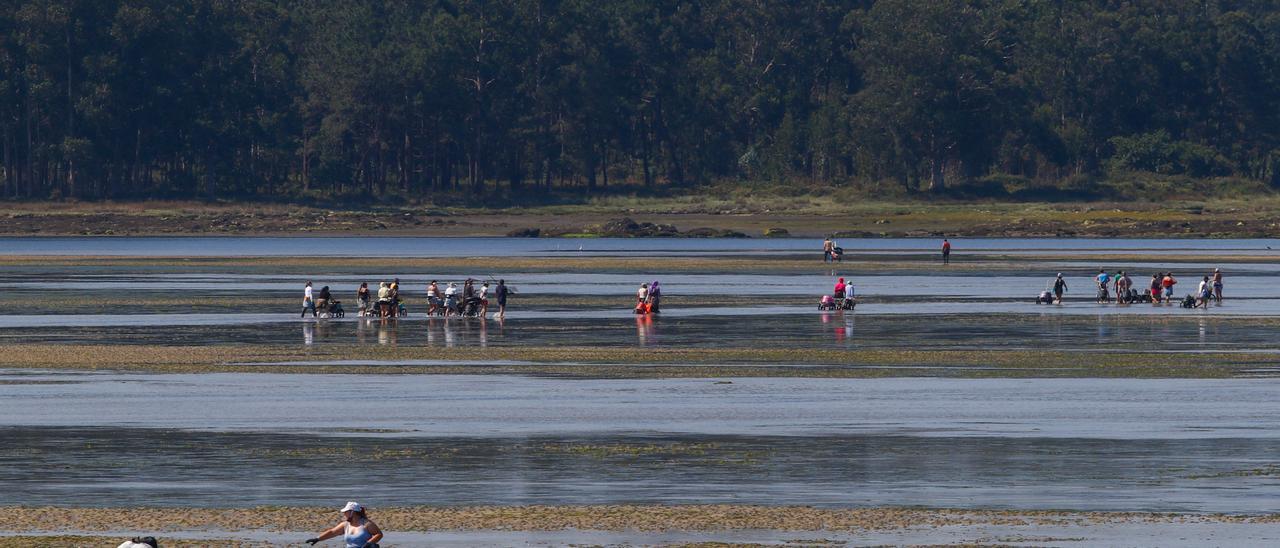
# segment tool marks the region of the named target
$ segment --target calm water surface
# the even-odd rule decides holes
[[[171,505],[329,504],[358,498],[374,505],[427,504],[751,503],[1239,512],[1275,512],[1280,493],[1274,470],[1280,450],[1280,402],[1275,369],[1260,367],[1255,378],[1220,380],[1033,379],[779,379],[578,380],[505,376],[168,375],[0,370],[0,504]],[[1141,351],[1166,353],[1235,351],[1279,355],[1274,326],[1280,303],[1280,267],[1266,259],[1280,240],[1117,240],[985,239],[955,241],[958,262],[968,253],[1004,256],[949,270],[928,266],[937,244],[933,239],[842,240],[848,251],[899,255],[919,263],[881,272],[853,262],[784,275],[731,271],[673,274],[630,272],[565,273],[506,270],[496,258],[491,273],[433,272],[429,266],[398,273],[371,273],[361,267],[360,257],[760,256],[814,253],[820,242],[808,240],[581,240],[482,238],[0,238],[0,255],[291,256],[300,252],[336,259],[286,267],[213,267],[186,264],[98,267],[0,267],[0,343],[279,345],[304,350],[328,345],[423,346],[438,349],[438,363],[449,363],[451,348],[582,345],[642,351],[648,348],[761,348],[991,350],[1051,349],[1090,352]],[[1227,271],[1227,301],[1208,310],[1093,304],[1091,274],[1101,267],[1145,273],[1175,269],[1184,295],[1216,265]],[[400,276],[412,317],[389,323],[296,317],[303,279],[313,279],[350,304],[357,283]],[[517,290],[507,322],[422,317],[423,288],[430,279],[457,280],[504,276]],[[815,304],[840,275],[853,279],[864,301],[853,313],[819,313]],[[666,289],[666,310],[660,318],[637,318],[628,312],[636,285],[658,277]],[[1072,286],[1064,306],[1035,306],[1030,300],[1061,270]],[[359,461],[371,490],[315,481]],[[1249,262],[1217,265],[1177,261],[1178,256],[1249,255]],[[1078,255],[1115,255],[1115,264],[1094,265]],[[944,365],[901,374],[952,374]]]
[[[358,495],[371,504],[533,504],[732,503],[1253,512],[1276,512],[1280,484],[1248,474],[1269,465],[1280,446],[1280,405],[1273,396],[1280,381],[836,379],[626,380],[567,380],[518,377],[418,376],[359,378],[319,375],[135,375],[14,371],[0,373],[9,396],[0,400],[0,430],[9,442],[0,452],[0,504],[166,505],[313,504]],[[347,466],[359,459],[365,486],[358,494],[342,484],[315,480],[323,471]]]

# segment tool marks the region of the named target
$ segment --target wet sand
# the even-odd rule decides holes
[[[1177,514],[955,511],[918,509],[817,509],[800,507],[693,506],[612,506],[608,507],[548,507],[388,508],[377,510],[373,517],[388,531],[387,546],[552,546],[575,545],[717,546],[972,545],[1035,546],[1052,545],[1083,546],[1144,546],[1269,545],[1280,539],[1276,516],[1182,515]],[[214,541],[227,546],[296,545],[331,522],[332,509],[275,507],[220,511],[125,508],[105,510],[38,508],[2,508],[7,514],[34,526],[22,532],[26,537],[0,537],[0,546],[40,546],[43,539],[51,546],[97,546],[135,534],[117,529],[120,518],[151,524],[164,546],[195,546]],[[47,525],[52,518],[60,521],[56,526]]]
[[[756,377],[861,378],[906,377],[1015,378],[1193,378],[1274,377],[1280,373],[1275,366],[1275,352],[1266,349],[1227,351],[1163,350],[1155,353],[1121,349],[1112,351],[958,350],[925,346],[919,349],[856,347],[817,350],[789,348],[673,348],[659,346],[653,333],[644,336],[655,345],[638,352],[621,344],[603,346],[488,346],[475,342],[490,337],[473,329],[439,333],[425,345],[411,344],[421,333],[411,333],[403,346],[397,342],[401,332],[388,326],[355,338],[359,344],[319,344],[328,334],[322,329],[302,332],[302,340],[312,339],[300,347],[277,345],[246,345],[256,338],[244,336],[245,344],[237,345],[237,332],[219,334],[223,344],[208,346],[163,346],[144,343],[157,335],[146,333],[137,340],[123,337],[111,345],[61,344],[11,344],[4,367],[18,368],[186,373],[300,373],[366,375],[442,374],[497,375],[509,374],[577,378],[614,378],[618,379]],[[174,343],[195,342],[206,334],[198,331],[189,342],[175,336]],[[91,340],[98,332],[75,334],[76,339]]]
[[[16,523],[62,523],[70,527],[5,526],[2,533],[133,536],[106,523],[115,511],[145,519],[186,542],[266,544],[300,540],[333,518],[331,504],[362,499],[401,534],[401,545],[496,545],[759,543],[1090,545],[1268,544],[1276,535],[1280,440],[1275,394],[1280,271],[1266,241],[976,241],[941,268],[930,241],[847,241],[849,263],[824,265],[797,242],[689,243],[591,241],[573,250],[554,240],[516,244],[502,261],[488,255],[503,242],[406,240],[403,258],[352,261],[343,253],[387,240],[345,240],[329,256],[287,257],[303,241],[208,241],[203,258],[188,255],[197,241],[163,243],[147,258],[129,250],[80,242],[80,255],[0,254],[0,436],[0,504],[15,506]],[[1219,265],[1228,273],[1228,301],[1205,310],[1093,303],[1089,279],[1099,266],[1141,272],[1175,269],[1188,292],[1199,274]],[[315,279],[345,301],[359,280],[401,277],[412,317],[395,321],[296,318],[300,278]],[[429,279],[456,280],[504,276],[518,290],[508,321],[422,318],[421,289]],[[828,313],[814,309],[837,275],[854,278],[863,298],[856,312]],[[635,284],[658,277],[668,289],[661,318],[629,314]],[[1064,305],[1035,306],[1030,301],[1056,270],[1066,272],[1073,287]],[[317,480],[358,461],[371,488]],[[261,509],[235,514],[218,506]],[[59,537],[50,546],[83,542]]]

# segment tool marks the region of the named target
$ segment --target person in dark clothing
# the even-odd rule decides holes
[[[505,318],[505,312],[509,290],[505,283],[505,279],[500,279],[496,287],[495,292],[499,309],[499,310],[495,318],[501,320]]]

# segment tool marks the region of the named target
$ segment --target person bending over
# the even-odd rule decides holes
[[[347,503],[340,511],[343,517],[342,521],[333,527],[322,532],[318,536],[304,541],[312,546],[321,541],[339,536],[343,536],[346,548],[378,548],[378,543],[384,536],[379,527],[372,521],[368,519],[365,508],[359,503],[353,501]]]

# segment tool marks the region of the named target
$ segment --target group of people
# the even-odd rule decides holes
[[[384,318],[397,316],[401,307],[401,302],[399,292],[399,279],[395,278],[392,282],[381,281],[374,301],[367,282],[362,282],[357,291],[356,297],[358,306],[358,315],[362,317],[373,316]]]
[[[1133,282],[1124,270],[1111,275],[1101,269],[1095,279],[1098,287],[1098,302],[1111,302],[1108,284],[1113,288],[1116,302],[1131,302],[1140,291],[1134,289]],[[1203,276],[1195,292],[1186,303],[1194,307],[1202,307],[1207,308],[1210,302],[1221,303],[1223,286],[1221,269],[1215,268],[1211,274]],[[1171,304],[1174,300],[1174,287],[1178,282],[1171,271],[1153,274],[1146,290],[1153,304]]]
[[[308,311],[315,317],[321,312],[328,316],[341,309],[339,303],[332,296],[328,286],[324,286],[317,292],[313,291],[312,282],[308,281],[305,286],[302,312],[301,316],[305,317]]]
[[[474,279],[467,278],[460,291],[456,283],[450,282],[443,291],[436,280],[432,280],[426,289],[428,305],[427,315],[454,316],[465,315],[483,317],[487,316],[491,289],[490,284],[485,282],[477,286]],[[365,317],[391,318],[406,314],[401,298],[400,281],[397,277],[391,282],[380,282],[376,294],[371,291],[367,282],[361,283],[356,293],[358,316]],[[318,310],[322,312],[331,311],[335,303],[328,286],[322,287],[318,293],[313,292],[312,282],[307,281],[304,288],[302,317],[309,312],[316,318]],[[504,319],[508,296],[512,292],[503,280],[498,280],[496,286],[492,288],[492,293],[496,298],[498,309],[494,319]]]
[[[1115,302],[1121,304],[1149,301],[1154,304],[1172,304],[1174,300],[1174,286],[1179,283],[1172,272],[1159,272],[1152,275],[1148,286],[1144,289],[1136,288],[1134,282],[1124,270],[1109,274],[1105,269],[1100,269],[1094,280],[1097,290],[1097,302],[1104,303]],[[1210,302],[1222,303],[1223,277],[1220,268],[1215,268],[1211,274],[1203,276],[1195,293],[1188,296],[1186,303],[1190,307],[1202,307],[1207,308]],[[1037,301],[1060,303],[1068,287],[1062,273],[1058,273],[1051,285],[1052,290],[1046,290]]]
[[[648,314],[660,312],[660,306],[662,295],[661,288],[659,282],[655,280],[651,283],[642,283],[640,287],[637,291],[637,303],[634,310],[636,314]]]
[[[854,285],[851,279],[847,281],[844,277],[839,277],[835,285],[831,294],[822,296],[819,308],[823,310],[851,310],[856,302],[856,295]]]
[[[828,235],[823,242],[823,258],[824,262],[842,262],[844,249],[838,245],[832,237]],[[941,258],[944,265],[949,264],[952,246],[948,239],[943,239],[941,246]]]
[[[442,292],[439,283],[433,279],[427,287],[428,310],[427,316],[440,315],[448,317],[458,315],[474,315],[483,318],[488,314],[490,285],[487,281],[477,286],[474,279],[468,278],[464,282],[460,291],[456,283],[450,281]],[[505,279],[499,279],[493,290],[499,309],[494,318],[500,320],[505,318],[505,311],[510,290],[505,283]]]
[[[843,248],[837,245],[835,241],[829,236],[823,241],[824,262],[842,262]]]

